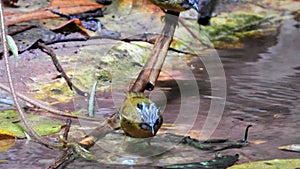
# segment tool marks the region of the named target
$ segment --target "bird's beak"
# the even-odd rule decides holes
[[[199,13],[200,13],[200,10],[197,3],[195,3],[195,5],[194,3],[192,7]]]
[[[153,137],[155,135],[154,128],[153,124],[152,126],[151,124],[151,129]]]

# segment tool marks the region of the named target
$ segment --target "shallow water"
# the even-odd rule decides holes
[[[206,135],[204,130],[199,137],[206,138],[228,138],[232,140],[242,139],[245,126],[249,124],[254,125],[250,130],[249,138],[250,146],[240,149],[236,149],[226,150],[221,153],[232,154],[237,153],[241,154],[239,163],[266,159],[283,158],[295,158],[299,157],[299,153],[285,152],[276,148],[283,145],[299,143],[300,131],[300,101],[300,60],[298,52],[300,38],[299,29],[293,26],[297,23],[292,20],[286,20],[282,26],[270,36],[257,39],[246,39],[246,46],[240,49],[220,50],[218,51],[225,70],[227,87],[227,94],[225,110],[222,114],[222,119],[215,124],[216,130],[212,129],[212,135]],[[172,77],[181,77],[176,81],[166,78],[162,78],[158,85],[165,93],[159,97],[155,97],[152,99],[163,105],[166,100],[168,105],[163,107],[165,123],[169,123],[178,122],[178,124],[187,123],[180,129],[174,128],[183,131],[183,135],[191,129],[198,131],[202,131],[208,114],[215,113],[210,111],[211,100],[217,100],[223,99],[216,96],[212,96],[210,80],[202,62],[193,60],[189,65],[198,68],[204,68],[204,70],[198,69],[193,70],[198,87],[197,92],[189,90],[193,88],[193,81],[187,77],[181,76],[186,74],[175,75]],[[54,150],[50,150],[35,143],[25,143],[25,141],[17,141],[16,145],[7,152],[0,154],[0,159],[8,161],[0,163],[0,167],[19,168],[44,168],[53,163],[55,158],[59,156],[61,152]],[[209,153],[196,151],[190,148],[181,147],[174,143],[172,150],[161,158],[152,157],[142,158],[122,157],[117,154],[111,154],[96,147],[90,151],[98,155],[107,157],[107,163],[142,164],[147,164],[155,162],[156,165],[165,164],[175,162],[183,162],[187,160],[203,160],[212,158],[213,153]],[[71,168],[77,168],[85,166],[91,168],[101,167],[103,164],[93,163],[88,163],[83,160],[78,160],[66,167]],[[116,110],[116,106],[110,107],[110,102],[108,101],[100,108],[100,111],[104,110],[107,114]],[[122,137],[116,136],[109,136],[106,138],[115,137],[113,145],[120,144]],[[103,95],[99,94],[98,101],[103,103]],[[185,93],[179,92],[182,86],[187,89]],[[172,158],[172,155],[177,156],[181,156],[184,158]],[[188,107],[182,107],[181,103],[186,103]],[[104,139],[102,141],[106,144],[111,142]],[[191,112],[195,109],[197,110],[196,115]],[[156,94],[160,95],[160,90],[156,90]],[[158,146],[170,146],[167,144],[161,144]],[[142,151],[134,149],[132,153]],[[118,97],[123,98],[123,96],[120,92]],[[190,119],[196,119],[196,121],[189,122]],[[201,97],[197,97],[198,93],[199,91]],[[181,113],[179,120],[177,115]],[[215,76],[215,79],[222,78]],[[191,109],[188,105],[193,105]],[[143,151],[150,148],[146,147]],[[107,96],[108,100],[112,98]]]

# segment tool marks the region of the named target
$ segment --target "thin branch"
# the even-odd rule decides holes
[[[21,107],[18,102],[16,93],[14,87],[12,79],[10,67],[9,63],[8,52],[6,36],[7,36],[6,32],[5,21],[3,13],[3,10],[2,3],[0,3],[0,14],[1,34],[3,36],[1,36],[3,51],[5,63],[6,70],[9,84],[10,90],[14,103],[19,114],[21,120],[25,127],[26,131],[27,132],[36,140],[42,144],[43,144],[50,147],[61,147],[61,144],[51,143],[47,140],[38,135],[34,130],[30,124],[27,120],[23,111]]]
[[[48,47],[45,43],[38,41],[40,42],[37,42],[38,45],[42,50],[43,51],[48,54],[51,58],[58,72],[62,74],[61,75],[65,80],[67,83],[67,84],[71,90],[75,90],[77,94],[84,96],[88,96],[88,93],[84,92],[74,85],[73,84],[70,79],[67,75],[62,67],[59,62],[56,56],[56,55],[52,49]]]
[[[66,121],[64,135],[63,133],[63,138],[64,140],[68,140],[68,136],[70,129],[72,121],[71,119],[67,119]]]
[[[26,96],[20,93],[16,92],[17,97],[35,106],[36,107],[38,107],[47,111],[50,113],[61,116],[69,117],[74,118],[84,119],[88,120],[97,121],[97,119],[93,118],[86,117],[84,116],[80,116],[65,112],[54,108],[55,107],[48,106],[45,104],[33,99]],[[9,87],[6,86],[1,83],[0,84],[0,89],[2,89],[8,92],[10,92],[10,91]]]
[[[190,34],[193,38],[197,40],[203,45],[208,48],[213,48],[213,46],[211,44],[207,43],[206,42],[202,40],[196,35],[195,34],[184,22],[184,20],[180,19],[179,18],[180,25],[181,23],[184,28],[185,26],[185,28]]]

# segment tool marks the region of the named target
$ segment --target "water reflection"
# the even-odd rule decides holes
[[[227,79],[228,89],[226,108],[222,120],[214,134],[215,137],[224,137],[234,139],[242,138],[243,134],[243,127],[250,123],[255,124],[250,130],[250,147],[230,151],[236,151],[241,154],[241,162],[253,160],[280,158],[294,158],[298,155],[287,152],[283,152],[277,149],[277,146],[299,142],[300,124],[300,116],[299,112],[300,108],[300,69],[300,60],[298,52],[300,38],[299,29],[293,26],[295,21],[287,20],[285,24],[280,28],[279,32],[274,32],[274,35],[259,39],[248,39],[245,48],[219,51],[224,66]],[[169,151],[162,156],[141,158],[136,158],[136,156],[146,156],[138,148],[149,149],[147,142],[138,142],[131,140],[124,143],[125,147],[122,150],[122,135],[114,134],[116,135],[108,135],[102,142],[106,144],[106,148],[93,147],[91,150],[99,158],[99,162],[107,163],[130,164],[153,164],[158,165],[190,160],[209,160],[213,155],[176,144],[174,149],[165,149],[164,144],[154,142],[151,151],[144,151],[153,155],[158,150]],[[19,141],[14,147],[5,153],[0,153],[0,159],[9,161],[0,164],[1,167],[12,168],[25,168],[30,165],[33,168],[44,168],[51,164],[60,153],[57,151],[48,149],[40,145],[31,142],[27,144],[23,141]],[[209,78],[205,70],[199,69],[193,71],[197,82],[201,99],[199,112],[194,125],[194,129],[201,129],[208,112],[211,98]],[[176,114],[180,108],[180,91],[177,84],[173,79],[160,81],[159,86],[162,88],[169,88],[165,91],[168,104],[165,108],[164,118],[166,119],[166,123],[171,123],[175,121]],[[109,166],[95,162],[88,163],[82,158],[67,166],[67,168],[76,168],[84,166],[90,168],[109,167]],[[114,149],[117,154],[119,150],[128,155],[134,155],[134,157],[129,158],[111,153],[107,153],[106,149]],[[102,105],[101,109],[107,112],[114,110],[116,107],[106,107]],[[202,63],[198,61],[192,63],[194,67],[205,67]],[[261,139],[265,143],[259,144],[253,142]],[[188,97],[191,104],[193,104],[193,97]],[[119,97],[123,99],[123,92]],[[185,157],[180,159],[174,157]],[[106,104],[111,106],[111,102]],[[118,147],[109,147],[113,145]]]

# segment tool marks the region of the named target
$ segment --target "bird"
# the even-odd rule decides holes
[[[182,12],[186,10],[188,10],[192,8],[195,9],[198,14],[198,23],[203,25],[207,25],[209,22],[211,14],[212,8],[213,3],[211,2],[214,0],[150,0],[152,3],[160,7],[161,9],[169,11],[178,12]]]
[[[217,3],[217,0],[150,0],[152,3],[164,10],[176,12],[182,12],[186,10],[188,10],[192,8],[196,10],[198,14],[198,18],[197,22],[201,25],[207,25],[209,24],[212,13]],[[240,0],[223,0],[221,1],[226,1],[227,3],[232,2],[236,3]]]
[[[161,126],[163,122],[163,118],[159,108],[158,108],[156,104],[146,97],[144,93],[138,92],[127,92],[126,94],[126,98],[121,107],[119,111],[120,117],[120,125],[125,134],[131,137],[140,138],[145,138],[154,137]]]
[[[198,12],[199,12],[198,4],[200,0],[150,0],[152,3],[161,8],[168,11],[168,10],[171,11],[176,12],[180,12],[193,8]]]
[[[197,22],[201,25],[208,25],[210,21],[212,13],[213,10],[216,3],[215,4],[215,0],[202,0],[198,3],[198,7],[199,11],[197,11],[198,13],[198,17]]]

